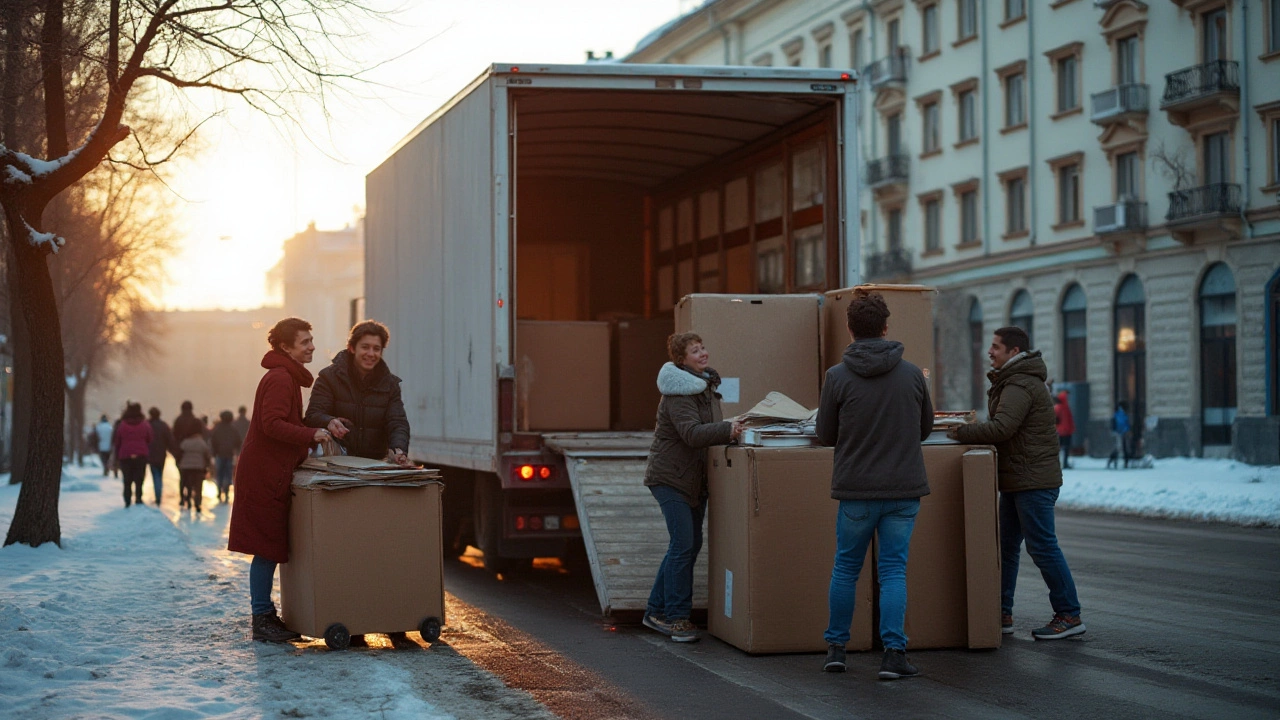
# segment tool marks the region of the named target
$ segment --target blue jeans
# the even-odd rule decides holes
[[[906,569],[910,540],[920,503],[918,498],[889,500],[840,500],[837,521],[837,548],[829,590],[829,624],[824,636],[826,643],[843,646],[850,640],[850,627],[856,603],[856,587],[873,533],[879,540],[877,563],[880,588],[880,638],[885,649],[905,650],[907,645],[904,627],[906,604]]]
[[[161,500],[163,487],[163,471],[166,463],[162,463],[149,465],[152,478],[156,504],[159,505]]]
[[[1078,616],[1081,610],[1073,578],[1056,538],[1054,509],[1060,488],[1001,493],[999,506],[1002,567],[1002,612],[1012,614],[1022,544],[1025,539],[1028,552],[1039,569],[1049,590],[1050,603],[1055,613],[1070,617]]]
[[[694,565],[703,542],[702,531],[706,506],[704,501],[696,507],[690,506],[679,492],[670,487],[660,485],[649,488],[660,505],[670,537],[668,549],[659,569],[647,605],[647,613],[671,620],[688,619],[692,609],[693,575]]]
[[[251,610],[254,615],[274,613],[276,609],[271,597],[277,563],[260,556],[254,556],[251,563],[249,576],[250,584]]]
[[[215,457],[215,474],[217,486],[220,493],[226,493],[230,489],[233,479],[234,457]]]

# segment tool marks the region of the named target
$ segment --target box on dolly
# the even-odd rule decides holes
[[[437,640],[445,619],[441,530],[441,486],[436,470],[411,471],[380,463],[359,463],[360,458],[311,459],[295,473],[289,526],[290,560],[281,566],[282,620],[290,630],[312,637],[323,638],[330,649],[348,648],[351,635],[417,630],[428,643]],[[342,462],[364,465],[355,471]]]

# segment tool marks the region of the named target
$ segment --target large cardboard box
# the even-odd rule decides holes
[[[521,320],[517,322],[516,340],[517,362],[518,424],[521,431],[610,430],[610,325],[606,322],[569,322]]]
[[[933,368],[935,360],[933,305],[936,292],[933,288],[919,285],[871,285],[856,286],[878,292],[883,296],[890,311],[887,339],[903,342],[905,359],[923,369],[933,388]],[[854,287],[826,292],[824,299],[824,339],[823,371],[841,362],[845,350],[850,342],[846,313]]]
[[[684,297],[675,309],[676,332],[697,332],[710,353],[710,364],[721,376],[722,409],[727,418],[749,410],[771,391],[778,391],[808,408],[817,408],[822,373],[821,324],[822,297],[818,295],[735,295],[693,294]]]
[[[837,502],[830,497],[833,448],[766,448],[730,446],[709,449],[709,529],[708,628],[713,635],[749,653],[818,652],[827,649],[823,635],[828,623],[828,592],[836,545]],[[859,582],[848,650],[870,650],[873,642],[873,601],[874,569],[870,548]]]
[[[291,630],[312,637],[322,637],[329,624],[342,623],[351,635],[417,630],[424,619],[437,618],[442,625],[445,619],[440,514],[441,483],[405,487],[365,486],[342,489],[320,489],[294,485],[289,527],[290,561],[281,566],[282,620]]]
[[[671,316],[651,319],[635,318],[618,319],[614,324],[614,408],[615,418],[614,429],[622,431],[654,430],[657,407],[661,397],[656,380],[662,365],[669,360],[667,352],[667,339],[674,331],[674,322]]]
[[[1001,643],[1000,610],[1000,560],[998,539],[996,453],[990,446],[950,445],[923,445],[924,456],[931,494],[923,498],[912,534],[907,569],[907,606],[905,626],[909,650],[940,648],[999,648]]]

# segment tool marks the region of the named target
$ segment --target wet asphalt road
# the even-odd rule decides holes
[[[821,673],[822,655],[750,656],[709,636],[694,645],[674,644],[637,624],[603,621],[588,570],[546,563],[525,574],[499,579],[465,560],[446,563],[446,589],[460,601],[451,617],[484,628],[489,641],[473,660],[500,675],[507,684],[528,690],[561,717],[752,718],[944,717],[949,718],[1280,718],[1280,531],[1101,515],[1059,512],[1059,537],[1075,576],[1089,631],[1080,639],[1035,643],[1028,632],[1051,615],[1044,586],[1031,560],[1024,553],[1016,606],[1017,630],[998,651],[919,651],[910,655],[924,676],[897,682],[876,681],[879,653],[851,654],[847,674]],[[470,657],[464,642],[454,647]]]

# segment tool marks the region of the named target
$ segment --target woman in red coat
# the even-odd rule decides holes
[[[1059,437],[1060,449],[1062,456],[1061,464],[1064,469],[1070,469],[1069,458],[1075,427],[1073,416],[1068,403],[1068,395],[1067,391],[1061,391],[1056,397],[1054,403],[1056,432]]]
[[[287,318],[277,323],[267,335],[272,348],[260,362],[267,371],[257,387],[251,421],[234,478],[235,497],[230,526],[228,550],[253,555],[250,571],[250,585],[253,639],[284,643],[299,636],[286,628],[278,616],[271,595],[277,564],[288,561],[288,522],[293,470],[305,460],[311,445],[329,437],[327,430],[316,430],[303,425],[301,388],[311,386],[314,377],[304,366],[312,360],[314,346],[310,324],[298,318]]]

